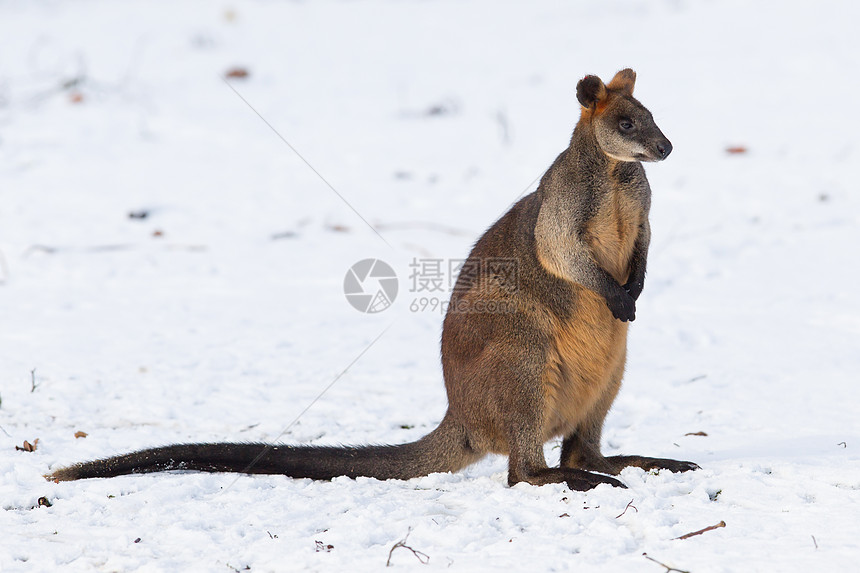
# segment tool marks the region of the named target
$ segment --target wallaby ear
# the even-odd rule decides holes
[[[576,90],[578,100],[583,107],[590,108],[594,106],[606,97],[606,87],[599,77],[592,75],[588,75],[578,82]]]
[[[636,78],[636,74],[631,68],[626,68],[617,73],[608,85],[609,89],[624,91],[627,95],[632,95]]]

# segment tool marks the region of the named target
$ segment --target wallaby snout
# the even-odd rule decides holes
[[[637,155],[636,157],[639,161],[652,162],[657,162],[665,160],[673,150],[671,142],[661,133],[656,137],[652,138],[652,140],[644,145],[644,152]]]

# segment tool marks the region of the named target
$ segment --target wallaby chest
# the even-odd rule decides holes
[[[627,324],[615,319],[601,295],[580,284],[575,284],[569,304],[570,315],[558,318],[552,325],[542,382],[547,403],[543,428],[544,437],[548,439],[573,430],[607,394],[615,391],[623,373],[626,352]],[[569,234],[556,243],[560,253],[571,251],[567,241],[581,241],[595,262],[620,284],[625,284],[631,273],[631,263],[641,228],[647,221],[651,193],[643,172],[635,166],[608,165],[607,175],[591,179],[589,185],[571,189],[588,197],[588,201],[571,201],[559,209],[559,219],[570,221]],[[579,212],[564,211],[578,206]],[[554,257],[546,256],[543,260],[554,261]],[[574,274],[573,282],[579,282]]]
[[[589,248],[599,266],[611,274],[620,284],[624,284],[628,279],[630,263],[639,229],[647,216],[646,207],[643,200],[642,191],[635,185],[621,183],[614,181],[607,181],[605,190],[598,199],[594,213],[583,225],[581,237]]]

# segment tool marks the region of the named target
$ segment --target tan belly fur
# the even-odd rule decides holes
[[[612,376],[622,368],[626,350],[627,324],[613,318],[602,297],[583,288],[577,288],[576,311],[572,321],[554,324],[554,339],[549,352],[543,378],[546,405],[543,432],[544,440],[570,433],[587,416],[598,400],[612,385]]]

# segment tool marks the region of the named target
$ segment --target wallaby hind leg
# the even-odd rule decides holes
[[[663,469],[675,472],[681,472],[700,469],[698,465],[692,462],[663,458],[658,458],[630,455],[603,456],[599,451],[600,441],[599,432],[596,439],[586,431],[579,430],[572,433],[563,440],[561,459],[561,468],[576,468],[607,473],[617,475],[626,467],[632,466],[647,470],[658,469]]]
[[[665,469],[674,472],[681,472],[699,469],[698,465],[692,462],[630,455],[603,456],[600,450],[601,433],[605,417],[620,387],[621,377],[623,373],[623,360],[620,367],[613,377],[613,381],[587,418],[583,421],[577,429],[563,439],[560,461],[560,467],[595,471],[617,475],[627,466],[639,467],[646,470]]]
[[[517,393],[516,402],[509,403],[508,411],[513,415],[507,422],[506,436],[509,448],[509,468],[508,481],[510,486],[523,481],[535,485],[543,485],[551,483],[564,483],[574,491],[587,491],[601,484],[607,484],[618,487],[626,487],[616,479],[587,471],[583,468],[561,467],[552,468],[548,467],[544,453],[540,427],[542,415],[546,407],[541,389],[541,382],[538,374],[537,379],[520,387],[534,390]]]
[[[587,491],[601,484],[607,484],[618,487],[625,488],[624,484],[614,478],[576,468],[551,468],[547,466],[542,446],[536,433],[526,431],[517,432],[511,444],[508,479],[509,485],[524,482],[534,485],[544,485],[552,483],[565,483],[570,489],[578,491]]]

